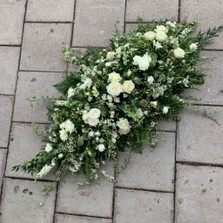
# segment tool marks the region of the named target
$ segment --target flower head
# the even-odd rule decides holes
[[[120,75],[121,74],[115,73],[117,72],[113,72],[109,74],[109,76],[108,81],[111,82],[117,81],[121,81],[122,79]]]
[[[114,82],[110,83],[106,88],[108,93],[109,94],[114,97],[120,96],[119,95],[121,92],[122,94],[123,89],[121,84],[118,82]]]
[[[125,118],[119,118],[119,119],[116,124],[117,124],[118,128],[119,126],[119,131],[121,135],[125,135],[128,134],[131,128],[131,127],[128,120]]]
[[[135,84],[131,81],[133,80],[126,80],[125,82],[124,80],[123,87],[123,91],[129,94],[132,92],[135,87]]]
[[[174,52],[174,56],[177,58],[182,59],[180,58],[184,58],[185,54],[185,51],[179,47],[177,48],[172,52]]]
[[[152,60],[150,56],[146,53],[146,55],[145,53],[142,57],[137,55],[135,56],[134,56],[133,60],[133,64],[136,65],[138,65],[140,70],[144,70],[142,71],[148,70],[149,67]]]

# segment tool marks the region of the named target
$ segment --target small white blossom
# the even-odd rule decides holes
[[[119,119],[116,124],[117,124],[118,128],[119,126],[119,131],[121,135],[124,135],[129,133],[131,127],[127,119],[125,118],[119,118]]]
[[[151,84],[155,81],[154,80],[153,76],[149,76],[147,79],[147,81],[150,85]]]
[[[74,125],[69,119],[64,122],[60,124],[60,128],[65,130],[70,133],[72,133],[74,130]]]
[[[162,44],[159,42],[154,40],[153,42],[153,46],[154,45],[156,50],[159,49],[163,48]]]
[[[155,31],[158,32],[162,32],[167,33],[168,32],[168,28],[163,25],[157,25]]]
[[[115,52],[111,52],[113,51],[109,52],[108,52],[106,56],[106,59],[110,61],[112,61],[113,60],[115,56]]]
[[[153,101],[149,103],[155,108],[157,107],[158,102],[157,101]]]
[[[163,114],[167,114],[169,110],[169,107],[168,106],[164,106],[162,110],[163,112]]]
[[[95,136],[100,136],[101,135],[99,131],[97,131],[96,133],[95,131]]]
[[[190,51],[196,51],[198,47],[197,48],[197,43],[192,43],[192,45],[191,43],[189,47]]]
[[[147,53],[142,56],[135,55],[133,58],[133,65],[138,65],[140,70],[144,70],[142,71],[148,70],[149,67],[152,60],[152,59]]]
[[[105,101],[106,99],[106,94],[103,94],[102,96],[102,100]]]
[[[92,84],[92,80],[89,78],[87,78],[83,84],[79,86],[79,88],[85,90],[83,89],[90,88]]]
[[[66,130],[63,129],[59,131],[61,140],[64,141],[66,141],[68,138],[68,134]]]
[[[98,149],[101,153],[102,152],[106,149],[105,148],[104,144],[99,144],[97,147],[97,151]]]
[[[94,137],[94,135],[95,135],[93,131],[90,131],[88,135],[90,137]]]
[[[114,102],[119,103],[120,103],[120,98],[118,97],[114,97]]]
[[[45,149],[46,152],[49,153],[53,150],[52,144],[51,143],[47,143]]]
[[[74,89],[70,87],[68,90],[67,94],[68,96],[67,97],[68,99],[73,96],[74,96],[75,92],[75,89]]]
[[[58,156],[59,160],[60,159],[64,156],[63,155],[61,152]]]

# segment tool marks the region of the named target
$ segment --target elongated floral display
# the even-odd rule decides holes
[[[153,22],[144,25],[140,25],[136,30],[123,35],[113,35],[110,46],[106,49],[100,50],[89,50],[83,56],[78,57],[69,49],[63,49],[64,59],[74,68],[62,82],[55,86],[63,95],[58,99],[51,99],[53,105],[49,110],[49,117],[53,120],[46,133],[49,141],[43,150],[39,152],[34,159],[27,161],[22,165],[15,166],[14,170],[22,169],[27,172],[36,173],[35,179],[40,179],[54,168],[56,180],[59,180],[67,171],[75,174],[81,171],[84,173],[87,182],[97,179],[100,168],[108,160],[114,160],[117,165],[117,152],[130,148],[133,152],[141,153],[143,143],[148,141],[152,147],[157,143],[155,127],[160,119],[178,119],[180,110],[188,104],[187,100],[181,96],[184,90],[204,83],[204,74],[198,70],[197,65],[200,59],[200,53],[204,46],[209,43],[212,38],[217,36],[222,27],[210,29],[205,33],[199,32],[195,33],[197,22],[183,24],[169,21]]]

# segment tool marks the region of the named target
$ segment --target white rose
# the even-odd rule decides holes
[[[118,82],[114,82],[110,83],[106,88],[108,93],[109,94],[114,97],[117,96],[119,96],[120,93],[122,93],[123,89],[121,84]]]
[[[68,96],[68,99],[73,96],[74,96],[75,92],[75,90],[74,89],[70,87],[68,90],[67,94],[68,94],[67,98]]]
[[[121,135],[124,135],[129,133],[131,127],[127,119],[123,118],[120,118],[118,122],[117,120],[117,123],[116,123],[119,128],[119,131]]]
[[[65,129],[67,132],[72,133],[74,130],[74,125],[69,119],[64,122],[60,124],[60,128],[63,129]]]
[[[92,80],[89,78],[88,77],[82,85],[81,84],[79,88],[82,89],[90,88],[92,84]]]
[[[196,51],[197,49],[197,43],[192,43],[192,45],[191,43],[189,47],[190,51]]]
[[[154,80],[153,76],[149,76],[147,79],[147,81],[150,85],[151,84],[155,81]]]
[[[167,33],[168,32],[168,28],[167,28],[163,25],[157,25],[156,28],[156,30],[154,31],[159,32],[163,32]]]
[[[109,76],[108,81],[111,82],[118,81],[122,80],[121,76],[119,76],[121,75],[115,72],[113,72],[109,74]]]
[[[61,140],[64,141],[66,141],[68,138],[68,134],[66,130],[64,129],[63,129],[59,131]]]
[[[159,42],[163,42],[166,41],[168,37],[165,32],[158,31],[160,32],[157,32],[156,36],[156,40],[161,41]]]
[[[144,36],[147,40],[153,41],[156,37],[156,33],[151,31],[149,31],[145,33]]]
[[[88,113],[88,117],[92,118],[97,119],[100,117],[101,113],[101,111],[97,108],[92,108]]]
[[[101,152],[102,152],[106,149],[105,148],[104,144],[99,144],[97,147],[97,149]]]
[[[140,56],[134,56],[133,61],[133,63],[134,65],[138,65],[140,70],[144,70],[142,71],[148,70],[150,64],[152,60],[150,56],[146,53],[146,55],[145,53],[142,57]]]
[[[52,151],[53,149],[52,144],[48,143],[47,142],[45,149],[46,152],[48,153]]]
[[[87,123],[91,126],[97,126],[99,122],[99,119],[95,118],[88,118]]]
[[[129,94],[132,92],[135,87],[135,84],[130,80],[126,80],[128,81],[124,81],[123,86],[123,91]]]
[[[115,55],[115,52],[111,52],[113,51],[109,52],[108,52],[106,56],[106,59],[110,61],[114,59]]]
[[[185,54],[185,51],[179,47],[175,49],[174,52],[174,56],[177,58],[184,58]]]
[[[169,107],[168,106],[164,106],[162,110],[163,112],[163,114],[167,114],[169,110]]]

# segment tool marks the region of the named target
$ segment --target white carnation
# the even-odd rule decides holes
[[[92,118],[97,119],[100,117],[101,113],[101,111],[97,108],[92,108],[88,113],[88,117]]]
[[[48,153],[52,151],[53,149],[52,144],[51,143],[47,143],[45,149],[46,152]]]
[[[174,52],[174,56],[177,58],[184,58],[185,54],[185,51],[179,47],[175,49]]]
[[[64,122],[60,124],[60,128],[65,130],[70,133],[72,133],[74,130],[74,125],[69,119]]]
[[[99,144],[97,147],[97,149],[101,152],[102,152],[106,149],[105,148],[104,144]]]
[[[147,79],[147,81],[150,85],[151,84],[155,81],[154,80],[153,76],[149,76]]]
[[[168,106],[164,106],[162,110],[163,112],[163,114],[167,114],[169,110],[169,107]]]
[[[156,28],[156,30],[154,31],[159,32],[163,32],[167,33],[168,32],[168,28],[163,25],[157,25]]]
[[[190,51],[196,51],[197,49],[197,43],[192,43],[192,45],[191,43],[189,47]]]
[[[113,72],[109,74],[109,76],[108,81],[111,82],[118,81],[122,80],[122,79],[119,73]]]
[[[156,36],[156,40],[161,41],[159,42],[163,42],[166,41],[168,37],[165,32],[158,31],[160,32],[157,32]]]
[[[129,94],[132,92],[135,87],[135,84],[131,81],[133,80],[126,80],[125,82],[124,80],[123,87],[123,91]]]
[[[153,41],[156,37],[156,33],[151,31],[149,31],[145,33],[144,36],[147,40]]]
[[[114,97],[117,96],[119,96],[120,93],[122,93],[123,89],[121,84],[118,82],[114,82],[110,83],[106,88],[108,93],[109,94]]]
[[[118,122],[117,120],[117,123],[116,123],[119,128],[119,131],[121,135],[124,135],[129,133],[131,127],[127,119],[125,118],[120,118]]]
[[[134,65],[138,65],[140,70],[144,70],[142,71],[148,70],[150,64],[152,60],[150,56],[146,53],[146,55],[145,53],[142,57],[140,56],[134,56],[133,61],[133,63]]]
[[[68,134],[66,130],[63,129],[59,131],[61,140],[64,141],[66,141],[68,138]]]
[[[108,52],[106,56],[106,59],[110,61],[112,61],[113,60],[115,56],[115,52],[111,52],[113,51],[109,52]]]
[[[68,90],[67,94],[68,96],[67,95],[68,99],[73,96],[74,96],[75,92],[75,88],[74,90],[71,86]]]

